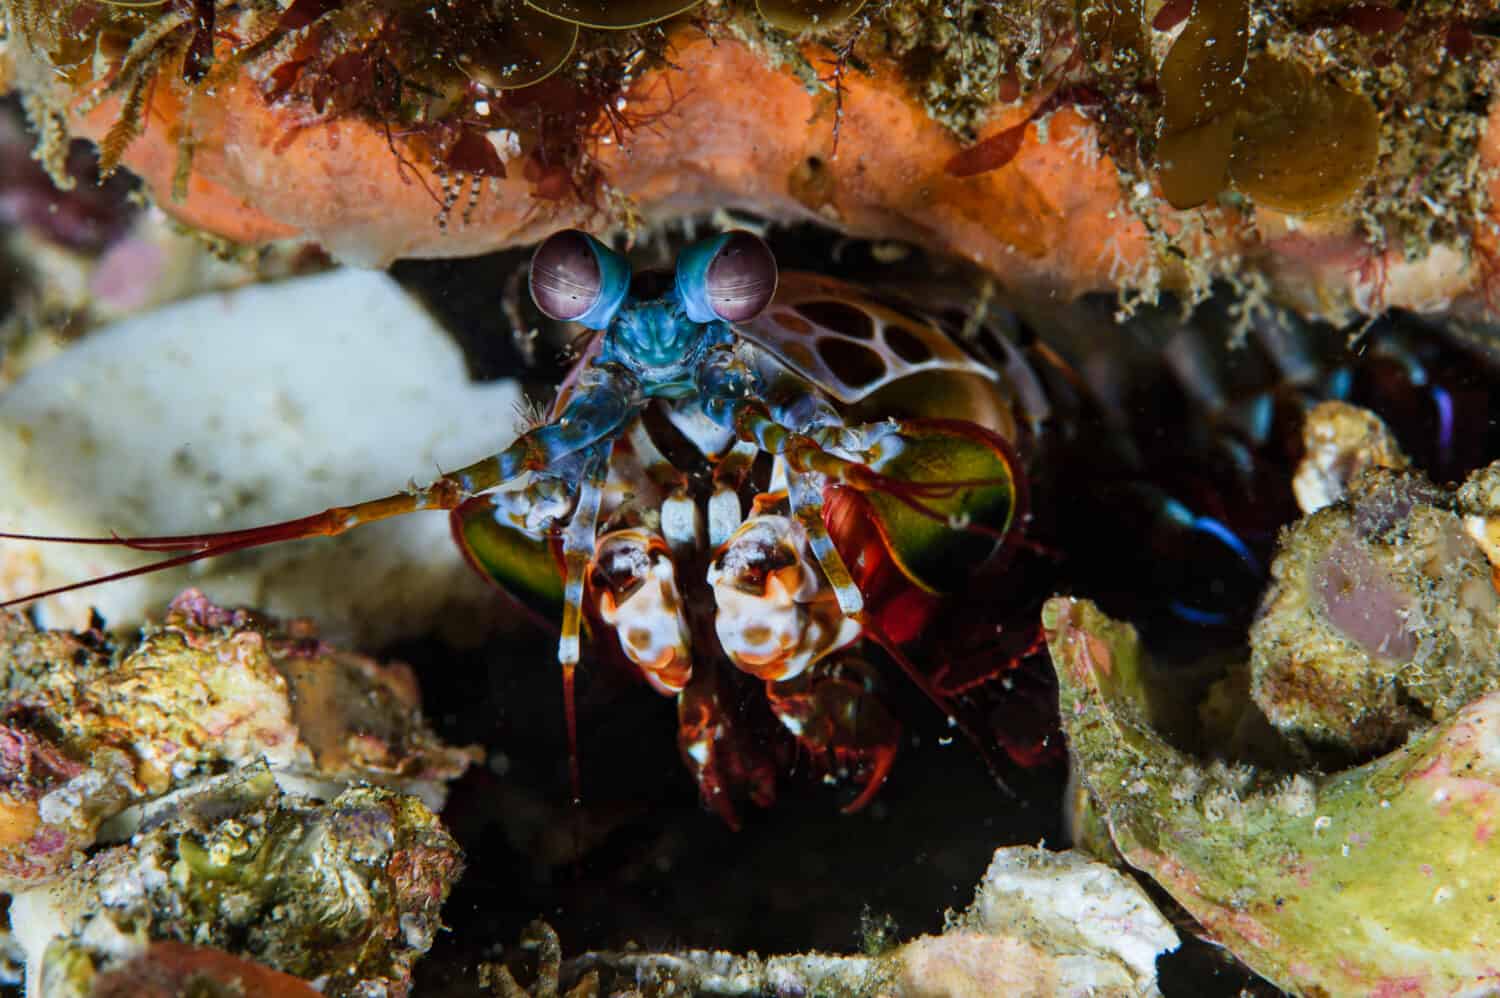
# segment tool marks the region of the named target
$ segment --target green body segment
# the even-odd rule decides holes
[[[454,512],[452,522],[455,539],[472,566],[531,610],[549,619],[556,619],[563,605],[564,585],[561,567],[550,540],[533,537],[497,521],[494,514],[495,509],[488,499],[479,499]]]
[[[903,423],[900,434],[903,446],[896,455],[872,465],[881,475],[916,484],[952,484],[950,495],[920,498],[920,504],[937,518],[913,508],[892,492],[868,492],[869,504],[890,554],[908,579],[928,592],[951,592],[994,552],[994,543],[986,543],[984,534],[997,539],[1008,533],[1024,504],[1023,480],[1015,467],[1016,457],[1001,437],[972,423],[942,420],[916,420]]]

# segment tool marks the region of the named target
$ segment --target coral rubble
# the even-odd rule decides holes
[[[208,977],[255,994],[356,996],[409,994],[412,964],[428,949],[440,925],[439,910],[462,866],[458,848],[430,811],[414,797],[376,788],[349,789],[324,804],[278,791],[271,769],[260,763],[214,779],[199,788],[155,804],[131,843],[99,852],[55,884],[19,892],[11,901],[11,922],[28,955],[28,993],[51,998],[115,994],[153,979]]]
[[[1301,520],[1286,531],[1272,569],[1272,582],[1251,632],[1251,682],[1256,701],[1279,728],[1314,743],[1361,752],[1389,746],[1433,721],[1442,721],[1481,694],[1500,688],[1500,599],[1491,583],[1491,563],[1468,533],[1452,492],[1434,486],[1417,472],[1376,469],[1353,483],[1344,499]]]
[[[545,925],[533,926],[542,957],[536,994],[555,994],[560,973],[578,980],[622,978],[653,993],[709,995],[780,994],[835,994],[858,998],[982,998],[1000,994],[1037,997],[1057,995],[1133,996],[1156,995],[1156,957],[1177,947],[1177,935],[1140,887],[1119,872],[1073,852],[1055,852],[1029,847],[998,848],[968,910],[949,917],[946,929],[870,955],[854,956],[808,953],[765,958],[720,952],[609,952],[585,954],[558,967],[556,936]],[[502,995],[524,995],[507,966],[485,970]]]
[[[0,660],[6,667],[0,750],[0,888],[15,891],[50,882],[78,862],[109,821],[115,838],[143,819],[137,806],[227,768],[263,762],[285,787],[329,797],[354,784],[371,783],[418,794],[436,808],[445,800],[445,784],[469,766],[473,751],[443,745],[420,716],[414,679],[407,670],[328,647],[303,623],[284,628],[241,611],[224,611],[190,590],[176,601],[162,623],[146,629],[138,641],[116,649],[98,632],[39,631],[12,612],[0,617]]]
[[[1128,678],[1141,672],[1142,652],[1133,628],[1110,620],[1088,602],[1058,598],[1046,605],[1044,621],[1058,677],[1065,730],[1088,795],[1102,812],[1113,841],[1130,865],[1150,875],[1199,921],[1202,931],[1279,987],[1298,993],[1479,993],[1491,984],[1500,923],[1489,878],[1479,874],[1497,863],[1496,808],[1500,785],[1495,733],[1500,721],[1500,693],[1480,696],[1372,763],[1331,775],[1258,773],[1248,767],[1200,764],[1166,742],[1146,721]]]

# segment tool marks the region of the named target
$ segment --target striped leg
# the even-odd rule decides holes
[[[563,680],[571,781],[574,803],[581,803],[581,785],[578,762],[576,716],[574,694],[576,668],[580,658],[580,632],[585,577],[593,556],[604,482],[607,477],[609,445],[605,445],[590,463],[580,484],[577,505],[563,535],[564,577],[564,601],[558,655]]]
[[[714,467],[715,491],[708,501],[710,547],[715,550],[727,541],[744,520],[739,490],[758,452],[757,446],[747,441],[738,441]]]
[[[810,548],[828,582],[833,588],[841,610],[848,617],[856,617],[862,613],[864,606],[863,597],[825,527],[823,502],[824,476],[788,469],[788,496],[793,517],[807,535]]]
[[[580,377],[572,398],[556,420],[525,432],[501,453],[445,476],[470,493],[486,490],[530,471],[539,471],[555,467],[566,458],[614,436],[639,411],[641,404],[639,386],[630,375],[609,367],[590,367]]]
[[[817,400],[785,409],[787,418],[805,426],[803,433],[783,425],[761,399],[761,389],[755,373],[727,354],[717,354],[704,364],[698,373],[702,408],[712,421],[733,430],[743,443],[779,456],[784,462],[793,516],[806,532],[812,551],[835,593],[842,611],[851,618],[863,612],[863,598],[828,533],[823,518],[823,489],[829,481],[851,482],[866,478],[871,484],[880,478],[870,468],[831,453],[831,449],[881,434],[846,428],[829,405],[817,405]],[[753,455],[753,451],[740,446],[735,454]]]

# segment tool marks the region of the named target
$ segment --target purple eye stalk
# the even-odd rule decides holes
[[[694,322],[703,323],[720,320],[732,323],[746,321],[759,314],[769,305],[777,288],[778,270],[774,255],[764,241],[749,232],[734,231],[691,245],[679,254],[676,271],[677,290],[688,318]]]
[[[530,266],[529,283],[532,298],[538,309],[551,318],[563,321],[576,321],[589,328],[599,330],[606,327],[624,302],[629,290],[631,273],[628,261],[588,234],[579,230],[564,230],[549,237],[536,249]]]

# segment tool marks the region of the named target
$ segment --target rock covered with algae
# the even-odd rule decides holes
[[[943,933],[923,936],[875,955],[851,956],[809,953],[764,958],[706,951],[595,953],[576,958],[561,966],[556,936],[543,924],[532,926],[533,943],[539,947],[541,973],[532,994],[556,994],[559,977],[579,982],[620,979],[655,992],[712,995],[780,994],[785,995],[835,994],[855,998],[985,998],[989,996],[1156,996],[1156,956],[1178,947],[1178,936],[1138,884],[1115,870],[1079,853],[1020,846],[998,848],[968,910],[950,917]],[[490,966],[483,971],[505,997],[525,995],[507,967]]]
[[[48,880],[76,861],[99,834],[100,826],[138,803],[227,768],[263,761],[285,788],[331,797],[354,783],[373,783],[416,794],[433,808],[441,808],[447,784],[472,762],[473,750],[450,747],[437,738],[421,715],[414,676],[402,664],[384,664],[324,645],[305,621],[282,625],[244,611],[222,609],[191,589],[174,601],[162,623],[146,628],[132,644],[116,647],[99,632],[39,631],[16,613],[0,615],[0,661],[5,669],[0,724],[0,890],[16,890]]]
[[[1463,517],[1465,529],[1479,546],[1493,566],[1500,566],[1500,462],[1495,462],[1472,473],[1458,489],[1455,495],[1458,510]]]
[[[175,976],[238,983],[242,994],[400,997],[410,992],[412,964],[428,949],[440,925],[439,910],[462,866],[460,850],[432,813],[416,797],[373,787],[349,789],[326,803],[281,792],[268,765],[246,767],[152,805],[132,842],[97,853],[58,882],[17,893],[11,901],[11,928],[27,953],[28,994],[60,998],[142,993],[135,982],[154,980],[168,988]]]
[[[1500,955],[1500,911],[1492,875],[1500,853],[1500,694],[1481,696],[1374,762],[1332,775],[1259,775],[1249,767],[1205,766],[1169,745],[1148,723],[1137,693],[1144,662],[1135,629],[1109,619],[1088,601],[1058,598],[1044,606],[1043,622],[1059,681],[1062,721],[1080,778],[1126,862],[1150,875],[1198,920],[1204,932],[1279,987],[1301,994],[1379,993],[1434,994],[1480,993],[1492,987]]]
[[[1433,720],[1442,721],[1478,696],[1500,688],[1500,598],[1491,582],[1491,563],[1467,529],[1459,497],[1415,472],[1375,469],[1354,480],[1342,500],[1298,521],[1285,532],[1271,570],[1272,583],[1251,631],[1251,693],[1279,730],[1307,743],[1361,753],[1388,747]]]

